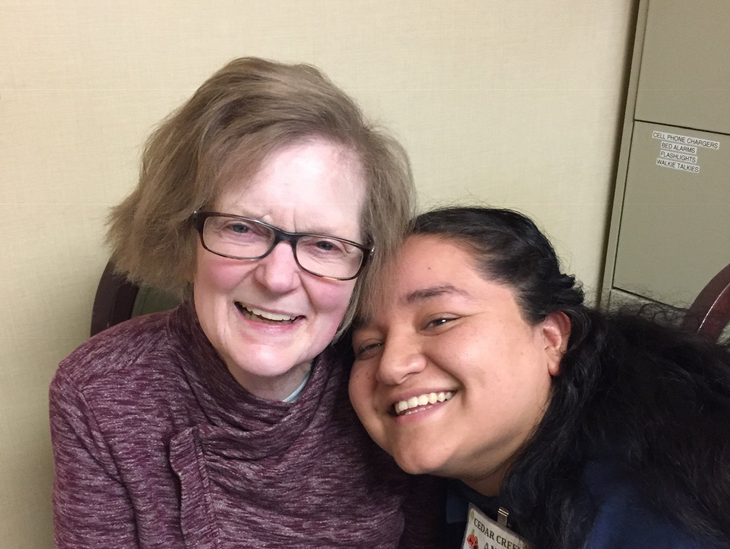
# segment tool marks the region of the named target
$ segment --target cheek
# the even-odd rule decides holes
[[[352,368],[349,384],[349,396],[356,414],[370,436],[376,443],[385,449],[386,437],[384,436],[382,420],[376,411],[375,396],[375,371],[377,365],[368,363],[356,363]]]
[[[527,339],[522,339],[522,345],[506,345],[502,354],[504,368],[497,368],[492,379],[494,383],[495,403],[502,411],[503,415],[523,424],[524,428],[530,430],[540,421],[548,401],[551,389],[551,378],[545,363],[541,348],[537,342],[532,342]]]
[[[213,255],[205,251],[199,253],[193,280],[194,286],[198,292],[213,293],[226,293],[235,289],[241,282],[251,267],[245,263],[228,259]]]
[[[515,334],[498,326],[490,329],[479,327],[456,331],[446,337],[439,338],[438,344],[432,349],[432,357],[468,388],[472,389],[471,393],[479,402],[479,407],[489,403],[490,407],[499,409],[525,406],[525,401],[529,402],[544,401],[545,383],[549,384],[549,379],[541,365],[539,349],[535,348],[536,343],[522,334]]]
[[[337,282],[322,280],[313,280],[309,287],[309,294],[313,304],[318,313],[340,317],[337,320],[338,324],[347,309],[354,287],[354,282],[349,281]]]
[[[349,383],[349,393],[350,399],[358,415],[367,408],[370,407],[373,395],[373,368],[367,364],[360,362],[353,365],[351,372]]]
[[[449,331],[434,339],[433,344],[429,348],[429,353],[435,361],[446,369],[451,369],[454,375],[465,376],[473,376],[481,377],[489,374],[492,369],[491,365],[501,363],[502,346],[499,338],[486,332],[478,326],[465,325],[462,329]]]

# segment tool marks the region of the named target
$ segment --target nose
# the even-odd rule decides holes
[[[264,258],[257,260],[255,275],[256,280],[273,293],[286,293],[294,289],[299,285],[301,269],[296,262],[294,255],[294,251],[290,243],[283,241],[278,243],[270,253]]]
[[[390,336],[384,345],[380,358],[380,362],[376,375],[377,380],[386,385],[398,385],[404,382],[410,377],[423,371],[427,364],[427,359],[417,342],[407,337],[394,337]]]

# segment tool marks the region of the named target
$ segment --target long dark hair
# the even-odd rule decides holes
[[[675,327],[670,313],[656,309],[604,312],[586,307],[582,290],[573,277],[562,273],[552,245],[529,218],[512,210],[472,207],[438,209],[418,216],[412,232],[449,239],[472,254],[484,277],[513,287],[524,318],[535,325],[552,312],[563,311],[571,321],[571,333],[559,376],[554,377],[550,405],[532,437],[520,451],[502,485],[499,497],[519,523],[521,532],[537,548],[576,548],[584,545],[595,514],[574,506],[585,489],[581,475],[588,461],[600,451],[613,447],[622,472],[657,510],[709,542],[727,543],[730,538],[730,351],[727,345],[713,345]]]

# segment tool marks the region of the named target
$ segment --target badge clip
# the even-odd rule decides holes
[[[497,514],[497,522],[500,526],[507,527],[507,523],[509,515],[509,511],[505,508],[503,507],[499,507]]]

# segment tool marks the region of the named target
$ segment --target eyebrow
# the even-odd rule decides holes
[[[404,302],[409,305],[422,302],[443,295],[454,294],[465,297],[472,297],[467,292],[456,287],[450,284],[443,284],[420,289],[411,292],[404,297]]]

